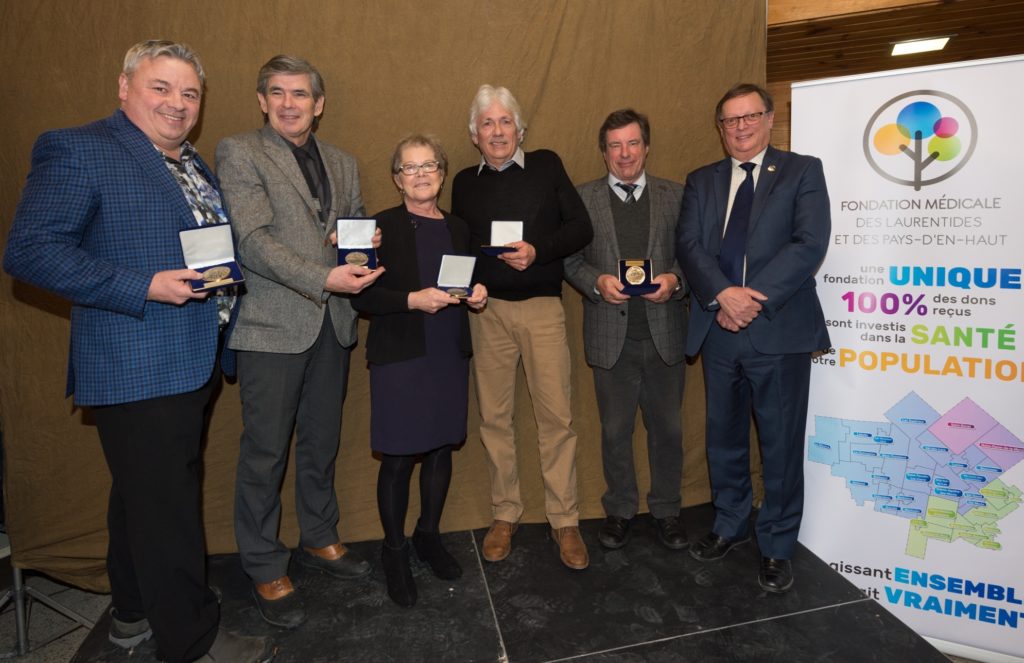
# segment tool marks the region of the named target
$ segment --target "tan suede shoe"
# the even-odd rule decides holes
[[[482,552],[484,559],[490,562],[497,562],[507,558],[511,550],[511,539],[518,527],[516,523],[495,519],[483,541]]]
[[[575,570],[581,570],[587,568],[589,564],[589,558],[587,549],[580,534],[578,526],[569,526],[552,530],[552,537],[557,543],[559,547],[561,560],[564,565]]]

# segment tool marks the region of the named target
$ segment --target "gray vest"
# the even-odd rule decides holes
[[[621,259],[636,259],[647,258],[650,226],[650,196],[646,190],[638,201],[626,205],[609,187],[610,205]],[[628,317],[626,338],[636,340],[642,340],[651,338],[646,312],[646,300],[636,295],[628,303]]]

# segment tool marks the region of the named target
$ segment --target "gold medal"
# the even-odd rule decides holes
[[[361,266],[367,265],[369,261],[369,257],[366,253],[359,251],[352,251],[345,256],[345,262],[350,265]]]
[[[643,284],[646,279],[646,272],[642,267],[633,265],[627,268],[625,274],[626,281],[632,285],[638,285]]]
[[[226,266],[217,266],[202,272],[202,277],[203,281],[208,283],[220,281],[228,279],[231,274],[231,269]]]
[[[463,288],[456,287],[447,289],[447,293],[451,296],[457,298],[463,298],[467,297],[469,293],[467,289]]]

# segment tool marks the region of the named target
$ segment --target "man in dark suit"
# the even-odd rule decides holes
[[[261,130],[224,139],[217,147],[217,165],[236,236],[247,289],[229,347],[237,351],[244,431],[241,440],[236,483],[235,532],[243,567],[254,583],[253,598],[265,621],[291,629],[306,619],[302,602],[287,574],[291,553],[278,537],[281,505],[280,494],[292,432],[296,431],[296,512],[301,533],[296,562],[340,578],[358,577],[370,572],[368,563],[340,542],[337,527],[339,516],[334,480],[351,346],[356,342],[356,316],[346,295],[367,288],[384,270],[339,264],[330,239],[337,217],[359,217],[365,215],[354,157],[314,137],[313,130],[326,104],[321,74],[306,60],[278,54],[260,69],[257,85],[258,100],[267,122]]]
[[[764,499],[754,527],[762,557],[758,577],[761,588],[774,593],[787,592],[794,582],[790,560],[797,541],[803,506],[802,457],[812,352],[828,348],[830,344],[813,277],[826,253],[830,234],[830,208],[822,166],[817,158],[780,151],[769,146],[773,117],[772,97],[758,85],[740,84],[727,91],[716,107],[716,120],[728,158],[688,174],[678,228],[678,255],[693,295],[687,350],[688,355],[702,354],[707,400],[707,453],[716,518],[711,532],[691,549],[691,555],[701,561],[718,560],[735,546],[748,541],[752,494],[749,472],[749,425],[751,410],[757,419],[764,473]]]
[[[672,549],[684,549],[689,544],[679,516],[682,467],[681,408],[685,374],[683,366],[687,315],[682,299],[685,294],[682,273],[675,258],[675,237],[683,186],[646,174],[645,165],[650,143],[650,129],[647,117],[629,108],[611,112],[599,130],[599,144],[609,175],[576,187],[592,220],[594,239],[588,246],[565,259],[565,278],[583,294],[585,354],[593,372],[602,429],[602,459],[607,490],[601,499],[607,516],[597,536],[604,548],[619,549],[627,542],[630,523],[639,506],[632,442],[637,408],[641,409],[647,434],[651,481],[646,503],[656,523],[660,542]],[[651,259],[653,292],[631,296],[623,292],[625,285],[619,277],[619,259]]]
[[[207,585],[200,499],[200,452],[206,409],[220,376],[217,364],[219,341],[232,299],[193,292],[188,281],[203,275],[185,267],[178,231],[202,225],[226,223],[216,179],[186,139],[199,115],[204,76],[198,57],[185,44],[147,40],[130,48],[118,83],[121,108],[110,117],[82,127],[44,133],[35,144],[29,177],[8,239],[4,267],[12,275],[72,301],[68,394],[74,394],[76,406],[91,406],[112,481],[108,510],[109,544],[107,566],[112,592],[110,641],[129,650],[154,635],[163,661],[265,661],[271,658],[267,638],[239,637],[219,628],[219,601]]]

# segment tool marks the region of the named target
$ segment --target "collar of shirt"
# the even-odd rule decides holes
[[[182,163],[193,160],[197,154],[197,152],[193,146],[186,140],[179,146],[179,154],[177,160],[169,156],[154,143],[152,146],[165,160],[174,163]]]
[[[609,173],[607,179],[608,184],[617,197],[624,202],[627,195],[626,191],[616,185],[623,182],[622,180]],[[634,199],[639,200],[646,188],[646,173],[644,170],[633,183],[637,185],[633,192]]]
[[[746,172],[740,166],[744,163],[754,163],[756,166],[753,171],[755,188],[757,183],[760,171],[760,167],[766,153],[767,147],[748,161],[740,161],[733,157],[730,157],[732,164],[732,179],[736,190],[746,177]],[[735,191],[731,192],[734,196]]]
[[[483,171],[485,167],[498,172],[502,172],[511,166],[513,163],[525,170],[525,155],[520,145],[516,150],[511,159],[507,161],[499,168],[495,168],[488,163],[482,154],[481,159],[478,169],[478,175]]]
[[[304,144],[300,145],[295,145],[289,141],[288,144],[291,148],[293,153],[298,153],[304,153],[316,161],[318,155],[318,151],[315,146],[315,139],[312,131]],[[295,156],[300,156],[299,154]]]

